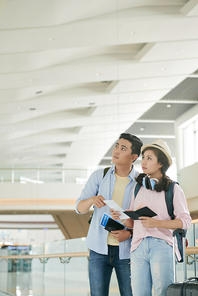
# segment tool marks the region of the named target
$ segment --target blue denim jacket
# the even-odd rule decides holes
[[[96,195],[102,195],[106,199],[112,199],[115,183],[115,164],[108,171],[103,179],[103,169],[100,169],[92,173],[85,186],[81,194],[76,203],[76,212],[80,214],[77,209],[78,203],[82,200],[84,200]],[[103,254],[108,254],[108,250],[107,241],[108,232],[104,228],[99,225],[102,217],[103,213],[111,214],[107,205],[99,209],[94,206],[94,212],[87,236],[86,244],[88,248],[98,253]],[[126,187],[122,207],[124,209],[129,209],[131,201],[133,189],[136,183],[135,179],[138,175],[137,171],[133,168],[128,177],[130,181]],[[119,259],[130,259],[130,254],[131,238],[119,243]]]

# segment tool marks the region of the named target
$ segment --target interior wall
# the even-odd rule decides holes
[[[182,169],[178,171],[178,180],[182,188],[183,189],[187,199],[190,199],[198,197],[197,177],[198,173],[198,163],[196,163],[192,165]]]

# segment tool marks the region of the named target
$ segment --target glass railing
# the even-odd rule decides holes
[[[27,166],[19,167],[12,167],[14,168],[7,167],[3,167],[5,168],[0,167],[0,182],[3,183],[40,183],[38,184],[47,183],[70,183],[85,184],[92,172],[98,169],[107,167],[105,165],[95,166],[88,166],[87,168],[73,167],[69,167],[55,166],[50,167],[49,166],[45,167],[25,167]],[[173,180],[177,180],[176,167],[174,163],[169,170],[169,175]],[[141,171],[141,167],[139,163],[136,163],[135,167],[137,171]]]
[[[88,261],[87,257],[65,257],[49,258],[48,255],[55,254],[86,252],[88,251],[83,240],[81,239],[75,239],[71,240],[67,240],[50,243],[30,245],[32,246],[15,247],[13,246],[0,250],[0,255],[5,256],[18,255],[18,259],[8,259],[1,262],[1,269],[0,284],[1,290],[18,296],[41,295],[61,296],[66,295],[88,295]],[[22,259],[20,257],[28,254],[30,256],[44,255],[47,257]]]
[[[76,168],[67,168],[59,167],[54,166],[54,167],[42,167],[37,168],[33,167],[9,168],[0,168],[0,183],[21,183],[23,184],[28,183],[32,183],[39,184],[52,182],[55,183],[70,183],[85,184],[87,179],[93,171],[100,167],[92,167],[84,169]]]
[[[0,249],[0,290],[6,293],[10,293],[17,296],[86,296],[90,295],[88,277],[88,250],[86,246],[84,237],[83,238],[59,241],[51,243],[39,244],[34,244],[30,246],[11,246]],[[187,233],[188,245],[190,247],[198,247],[198,224],[192,224]],[[197,272],[198,263],[196,262],[198,255],[193,255],[187,259],[187,276],[189,277],[194,276],[194,273]],[[115,274],[113,272],[110,289],[110,295],[115,296],[120,295]],[[177,281],[183,281],[183,263],[177,263]]]
[[[2,291],[18,296],[71,296],[86,296],[90,295],[88,277],[88,250],[86,246],[84,238],[80,239],[64,240],[51,243],[40,244],[36,244],[29,246],[8,247],[0,250],[0,256],[5,258],[0,258],[1,262],[0,267],[0,286]],[[110,290],[112,295],[119,295],[115,274],[113,274]],[[7,256],[15,256],[16,259],[8,259]],[[29,255],[28,258],[21,258],[21,256],[26,257]],[[36,258],[30,258],[30,257],[39,256]],[[72,257],[77,254],[78,257]],[[55,258],[49,256],[51,256],[58,256]]]

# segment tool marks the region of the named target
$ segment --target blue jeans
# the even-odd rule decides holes
[[[173,283],[174,279],[173,268],[173,248],[165,240],[152,237],[148,237],[143,239],[138,248],[133,251],[131,255],[132,281],[133,296],[152,296],[152,284],[156,296],[166,296],[166,291],[169,285]]]
[[[90,249],[89,266],[89,278],[90,284],[91,296],[109,296],[109,288],[111,276],[113,268],[115,268],[115,270],[118,282],[120,293],[121,296],[132,296],[131,281],[130,263],[130,259],[122,259],[124,260],[119,259],[119,246],[112,246],[108,245],[108,255],[99,254],[91,250]]]

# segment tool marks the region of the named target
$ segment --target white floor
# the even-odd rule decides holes
[[[75,281],[69,279],[64,281],[62,278],[57,279],[57,276],[54,280],[51,276],[48,276],[43,277],[42,273],[34,274],[27,272],[9,272],[5,274],[1,272],[0,275],[0,290],[18,296],[66,296],[64,295],[71,296],[90,296],[88,278],[85,282],[77,276]],[[111,283],[110,292],[109,296],[120,296],[119,290],[117,286],[117,282],[114,274],[113,274]],[[0,296],[6,296],[6,294],[0,294]],[[2,282],[3,277],[4,281]]]

